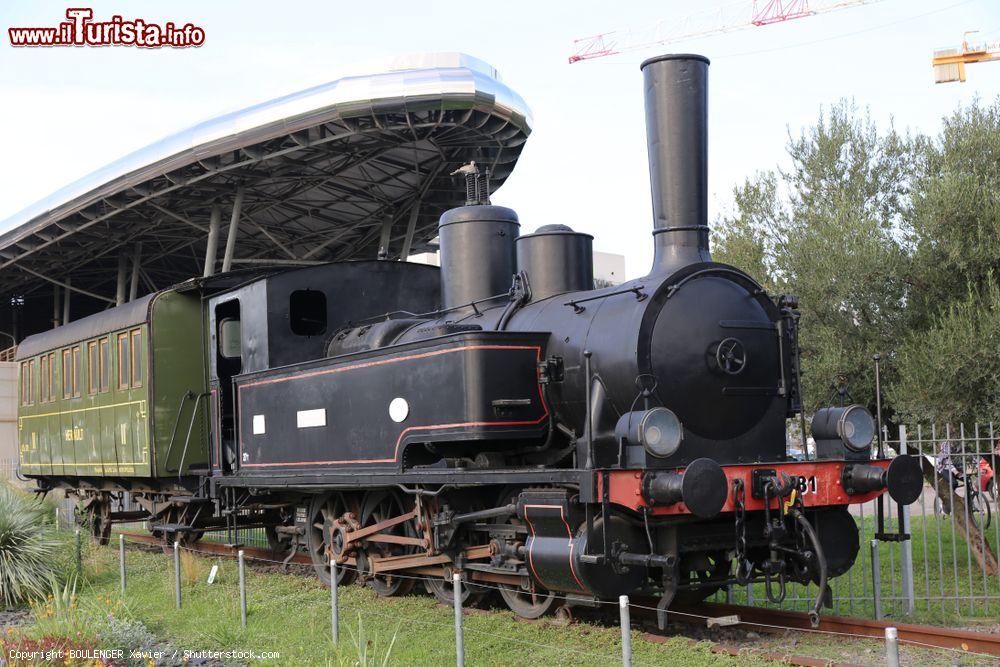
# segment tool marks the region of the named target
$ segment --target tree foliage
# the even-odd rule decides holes
[[[713,235],[715,259],[744,268],[771,290],[791,292],[800,296],[805,397],[808,410],[830,402],[837,376],[847,377],[853,400],[874,406],[873,354],[881,354],[888,414],[900,411],[908,417],[994,418],[998,415],[1000,296],[990,272],[1000,261],[1000,98],[988,107],[976,102],[946,118],[939,137],[901,135],[891,126],[881,131],[867,113],[844,101],[821,113],[816,124],[788,140],[789,169],[760,172],[734,190],[734,210],[717,221]]]

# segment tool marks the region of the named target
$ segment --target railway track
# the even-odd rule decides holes
[[[896,627],[900,641],[929,646],[1000,656],[1000,635],[932,626],[828,615],[823,615],[817,631],[853,637],[864,636],[883,639],[887,627]],[[787,630],[812,630],[808,613],[715,603],[704,603],[690,607],[679,607],[670,611],[680,612],[667,615],[674,622],[705,624],[705,617],[716,618],[734,615],[739,616],[741,627],[763,632],[771,632]]]
[[[738,616],[740,628],[767,633],[795,630],[814,631],[852,637],[860,636],[883,639],[886,627],[896,627],[900,641],[920,645],[996,656],[1000,656],[1000,635],[931,626],[828,615],[822,616],[819,629],[812,629],[808,613],[715,603],[702,603],[697,605],[673,607],[668,613],[669,622],[705,626],[708,619]],[[194,549],[199,552],[234,557],[241,548],[247,558],[274,563],[281,560],[269,549],[235,546],[201,540]],[[127,542],[163,547],[163,540],[144,533],[124,532]],[[654,601],[648,606],[638,606],[636,616],[655,618]],[[297,553],[287,562],[302,565],[313,565],[307,554]],[[663,636],[647,633],[652,638]]]

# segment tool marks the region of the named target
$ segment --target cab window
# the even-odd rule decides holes
[[[289,305],[289,322],[292,333],[301,336],[317,336],[325,333],[327,326],[327,304],[325,292],[305,289],[293,291],[290,296]]]

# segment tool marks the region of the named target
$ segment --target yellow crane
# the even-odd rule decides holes
[[[966,81],[965,65],[996,60],[1000,60],[1000,43],[969,44],[968,36],[979,31],[970,31],[963,34],[963,40],[961,49],[953,48],[935,50],[932,62],[936,84],[958,81],[962,82]]]

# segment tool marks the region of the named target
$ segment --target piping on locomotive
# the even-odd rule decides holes
[[[816,458],[797,461],[786,451],[786,421],[802,417],[797,301],[793,296],[770,296],[743,270],[711,261],[707,220],[707,58],[668,54],[642,63],[656,252],[650,274],[618,286],[594,290],[591,237],[554,224],[522,237],[514,210],[489,204],[488,182],[473,164],[460,170],[467,178],[468,205],[444,213],[439,224],[441,269],[402,262],[342,262],[294,270],[235,272],[185,283],[24,341],[18,351],[23,376],[19,426],[22,471],[44,492],[60,487],[75,495],[96,539],[106,543],[114,522],[145,520],[166,541],[194,542],[209,530],[264,527],[276,552],[309,551],[318,575],[329,583],[331,557],[345,580],[361,577],[383,596],[404,593],[420,574],[431,592],[450,604],[452,571],[463,573],[465,596],[494,585],[515,613],[537,618],[559,600],[581,605],[639,591],[659,596],[660,622],[673,601],[699,600],[730,584],[765,581],[769,599],[780,600],[789,581],[818,583],[813,622],[829,596],[828,581],[852,567],[859,549],[858,529],[847,507],[888,493],[900,504],[915,502],[923,483],[912,457],[873,458],[874,419],[861,405],[819,409],[812,421]],[[115,507],[126,490],[142,509]]]

